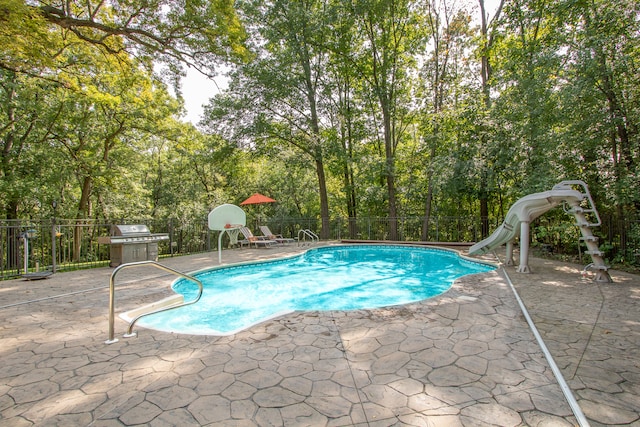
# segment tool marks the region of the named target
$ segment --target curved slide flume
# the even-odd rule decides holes
[[[582,196],[580,192],[575,190],[553,190],[532,194],[524,197],[515,202],[509,210],[503,223],[487,238],[475,244],[469,249],[469,253],[473,255],[486,253],[517,237],[520,233],[520,227],[522,222],[531,222],[548,211],[559,205],[564,201],[574,200],[578,202],[582,200]]]
[[[502,224],[488,237],[470,247],[469,255],[477,255],[487,253],[502,245],[507,243],[507,265],[513,264],[512,256],[513,242],[520,235],[520,263],[517,272],[530,273],[528,265],[529,237],[529,226],[531,222],[546,212],[563,203],[571,207],[567,212],[574,215],[589,250],[585,253],[592,255],[593,263],[597,271],[596,281],[611,281],[601,254],[597,248],[597,240],[590,231],[591,224],[586,221],[584,212],[594,212],[597,217],[597,214],[586,185],[583,181],[563,181],[548,191],[527,195],[514,203],[509,210]],[[579,206],[584,199],[588,199],[590,205],[587,210]],[[585,192],[574,189],[575,185],[582,186]]]

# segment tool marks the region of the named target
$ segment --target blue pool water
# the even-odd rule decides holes
[[[423,300],[440,294],[448,290],[456,279],[465,275],[490,271],[496,267],[461,258],[456,252],[420,247],[393,245],[352,245],[312,249],[301,255],[287,259],[212,269],[196,273],[196,277],[203,282],[204,290],[201,300],[195,304],[142,318],[138,323],[142,326],[160,330],[194,334],[228,335],[268,319],[294,310],[355,310],[403,304]],[[173,286],[175,291],[184,295],[186,300],[192,300],[198,291],[193,282],[178,280]]]

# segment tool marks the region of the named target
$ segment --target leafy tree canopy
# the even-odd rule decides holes
[[[20,0],[0,0],[0,43],[6,47],[0,59],[0,67],[16,71],[27,72],[36,67],[45,67],[51,64],[64,48],[68,48],[69,43],[85,42],[110,54],[125,52],[140,59],[151,67],[156,60],[165,63],[172,72],[179,73],[184,65],[192,66],[209,75],[213,74],[216,64],[223,60],[241,59],[247,57],[244,46],[245,32],[230,0],[166,0],[105,2],[101,1],[43,1],[27,2]],[[76,37],[73,41],[63,35],[71,33]]]

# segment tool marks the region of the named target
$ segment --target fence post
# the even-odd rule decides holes
[[[174,244],[173,246],[174,239],[174,235],[173,218],[170,218],[169,223],[169,248],[170,256],[173,257],[174,255]]]
[[[56,263],[57,253],[56,254],[57,248],[57,244],[56,225],[55,214],[51,221],[51,245],[52,267],[52,273],[56,273],[57,269]],[[54,203],[54,210],[55,208],[55,201]]]

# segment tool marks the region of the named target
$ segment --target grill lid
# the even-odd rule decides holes
[[[130,237],[135,236],[150,236],[151,234],[147,226],[142,224],[135,225],[112,225],[111,230],[111,236],[128,236]]]

